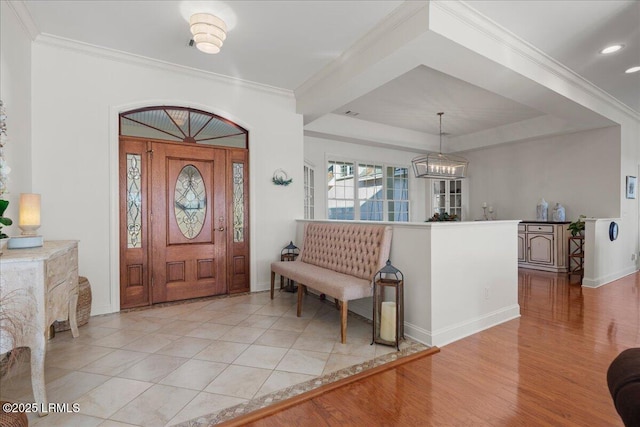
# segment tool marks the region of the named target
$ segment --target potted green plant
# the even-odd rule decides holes
[[[4,226],[8,226],[12,225],[12,220],[9,218],[4,216],[4,213],[7,208],[9,204],[9,201],[2,199],[0,199],[0,239],[5,239],[9,237],[7,234],[2,231],[2,227]]]
[[[7,234],[2,231],[3,226],[8,226],[12,224],[12,220],[9,218],[4,216],[4,213],[7,208],[9,204],[9,201],[0,198],[0,254],[2,254],[3,249],[9,240],[11,238]]]
[[[12,220],[10,218],[3,216],[9,204],[9,201],[1,198],[1,196],[7,192],[8,175],[11,170],[4,158],[4,151],[3,153],[4,146],[7,140],[6,127],[6,114],[2,100],[0,100],[0,252],[1,254],[2,249],[10,237],[2,231],[3,226],[8,226],[12,224]]]
[[[584,215],[579,215],[578,219],[575,221],[570,223],[567,230],[571,231],[572,236],[584,235],[585,225],[584,219],[587,217]]]
[[[432,216],[432,217],[427,220],[427,222],[432,222],[453,221],[459,221],[458,216],[454,214],[450,215],[449,213],[445,212],[441,214],[437,212]]]

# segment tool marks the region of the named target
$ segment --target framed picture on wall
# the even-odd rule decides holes
[[[634,199],[636,198],[637,186],[637,177],[633,176],[627,176],[626,179],[626,198],[629,199]]]

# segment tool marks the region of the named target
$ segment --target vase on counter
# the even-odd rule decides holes
[[[547,221],[548,219],[548,203],[543,199],[545,198],[541,198],[538,203],[536,211],[537,213],[536,219],[539,221]]]
[[[560,203],[556,203],[555,208],[554,206],[552,217],[554,222],[564,222],[565,220],[565,209]]]

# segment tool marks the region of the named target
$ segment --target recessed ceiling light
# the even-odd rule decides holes
[[[625,46],[621,44],[614,44],[616,45],[611,45],[606,47],[599,52],[602,54],[610,54],[616,52],[620,50]]]
[[[627,74],[634,73],[640,71],[640,66],[635,66],[626,70],[625,73],[629,73]]]

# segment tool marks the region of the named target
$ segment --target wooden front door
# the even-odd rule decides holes
[[[248,205],[247,151],[242,149],[170,143],[133,137],[120,137],[120,309],[185,299],[249,291]]]
[[[249,291],[249,240],[248,131],[224,118],[202,111],[184,107],[157,106],[128,111],[120,114],[119,178],[120,188],[120,309],[129,308],[164,302],[230,293]]]
[[[152,299],[153,303],[179,300],[227,293],[226,268],[226,247],[227,219],[225,189],[225,150],[191,145],[187,146],[163,143],[152,143],[151,188],[151,221],[152,243],[151,255],[152,273]]]

